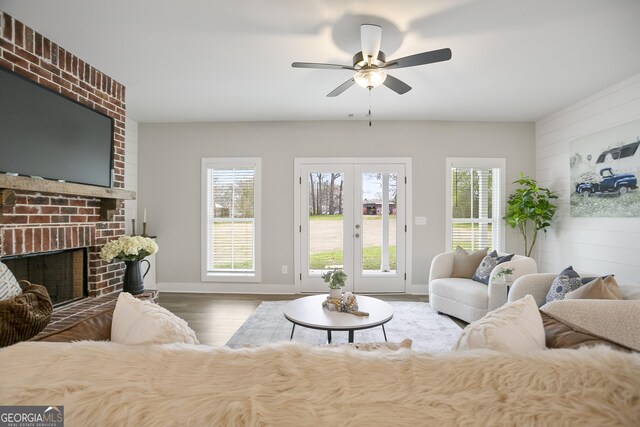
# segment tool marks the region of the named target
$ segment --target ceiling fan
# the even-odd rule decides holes
[[[326,97],[334,97],[339,95],[356,83],[361,87],[371,89],[383,84],[395,92],[401,95],[411,90],[411,87],[402,81],[388,74],[386,70],[411,67],[450,60],[452,56],[451,50],[447,48],[420,53],[388,61],[384,53],[380,51],[382,30],[381,26],[370,24],[362,24],[361,29],[361,38],[362,50],[353,56],[353,66],[334,64],[299,62],[292,62],[292,68],[306,68],[340,70],[350,70],[355,71],[354,76],[330,92]]]

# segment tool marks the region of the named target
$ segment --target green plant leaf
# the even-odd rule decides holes
[[[557,207],[549,202],[549,199],[558,199],[558,195],[548,188],[539,187],[535,180],[520,173],[520,178],[513,183],[520,186],[508,197],[506,213],[503,218],[508,225],[514,228],[517,227],[523,236],[525,243],[525,254],[530,254],[536,241],[536,233],[540,230],[546,232],[556,211]],[[529,228],[527,226],[528,221],[532,221],[533,226]],[[532,243],[528,247],[528,242]]]

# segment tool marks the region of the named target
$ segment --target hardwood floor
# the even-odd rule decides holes
[[[159,304],[188,322],[191,328],[195,331],[200,343],[214,346],[224,345],[260,304],[263,301],[272,301],[291,300],[301,297],[301,295],[230,294],[208,294],[186,293],[175,293],[161,292],[159,300]],[[391,295],[374,295],[375,297],[388,301],[415,301],[428,302],[428,295],[407,295],[401,294]]]

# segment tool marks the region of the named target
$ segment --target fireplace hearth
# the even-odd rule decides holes
[[[87,261],[86,248],[77,248],[75,249],[38,253],[34,253],[3,258],[2,262],[9,268],[18,280],[26,280],[32,283],[43,285],[48,292],[54,307],[58,307],[80,299],[87,297]]]

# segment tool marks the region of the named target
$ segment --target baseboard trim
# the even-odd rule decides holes
[[[406,286],[406,293],[412,295],[428,295],[428,286],[425,284],[411,284]]]
[[[282,284],[278,285],[247,283],[224,283],[218,282],[214,283],[210,282],[192,283],[158,282],[157,287],[161,292],[180,293],[218,293],[241,294],[296,294],[295,285],[291,284],[287,285]]]
[[[300,294],[295,285],[291,284],[266,284],[244,283],[228,283],[214,282],[188,283],[166,282],[158,282],[156,285],[158,290],[162,292],[175,293],[213,293],[246,294]],[[428,295],[428,288],[426,284],[418,285],[407,285],[406,294],[417,295]]]

